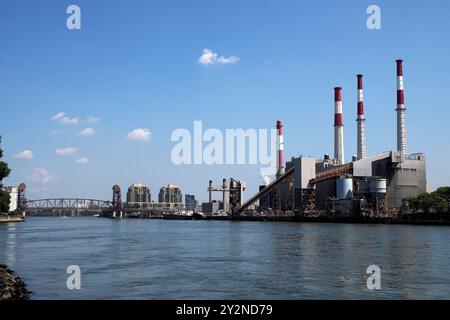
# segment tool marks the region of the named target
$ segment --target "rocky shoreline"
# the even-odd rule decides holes
[[[31,292],[27,290],[24,281],[19,277],[14,276],[14,272],[8,269],[7,265],[0,265],[0,300],[27,300]]]

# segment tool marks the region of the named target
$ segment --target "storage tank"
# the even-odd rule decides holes
[[[361,194],[366,194],[370,192],[369,180],[362,180],[358,182],[358,192]]]
[[[344,199],[351,199],[353,195],[353,179],[351,178],[340,178],[336,179],[336,193],[337,199],[341,200]]]
[[[385,194],[387,191],[387,180],[384,178],[374,178],[369,181],[370,192],[373,193],[378,193]]]

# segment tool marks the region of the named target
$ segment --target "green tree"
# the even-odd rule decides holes
[[[447,211],[449,210],[450,206],[450,187],[448,186],[444,187],[441,187],[436,190],[436,193],[443,197],[447,202]]]
[[[445,198],[450,199],[450,187],[446,186],[447,187],[439,187],[435,192]]]
[[[415,211],[421,211],[425,213],[438,212],[447,212],[449,208],[449,202],[448,193],[450,190],[448,187],[443,187],[434,192],[428,193],[423,193],[411,198],[407,199],[409,203],[411,208]]]
[[[4,178],[8,177],[11,171],[8,167],[7,163],[2,161],[0,161],[0,208],[0,212],[8,212],[10,203],[10,197],[8,192],[2,190],[3,185],[2,182]],[[3,156],[3,151],[0,147],[0,160]],[[1,144],[1,135],[0,137],[0,146]]]

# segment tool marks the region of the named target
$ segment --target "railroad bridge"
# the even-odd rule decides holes
[[[152,202],[135,204],[131,203],[129,207],[121,202],[121,191],[118,185],[113,186],[113,192],[112,201],[95,199],[73,198],[53,198],[33,200],[26,199],[25,194],[26,185],[22,183],[18,189],[18,208],[24,217],[26,214],[35,215],[43,214],[48,215],[57,215],[68,214],[76,216],[86,214],[102,214],[114,217],[122,217],[127,214],[138,214],[145,213],[156,214],[180,212],[186,208],[180,203],[158,203]]]
[[[49,213],[74,213],[78,214],[83,212],[87,212],[100,213],[104,211],[113,209],[113,202],[108,201],[93,199],[65,198],[55,198],[51,199],[27,200],[26,199],[24,208],[26,212],[35,214],[44,212]]]

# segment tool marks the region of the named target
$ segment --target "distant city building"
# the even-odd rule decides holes
[[[169,185],[165,186],[160,189],[159,196],[159,202],[162,203],[169,204],[174,205],[172,204],[181,205],[182,203],[182,195],[181,191],[179,187],[175,185],[169,184]]]
[[[128,188],[127,197],[127,207],[132,208],[146,208],[151,201],[151,196],[150,189],[142,184],[138,183],[135,183]]]
[[[16,187],[6,187],[1,190],[3,190],[9,193],[10,197],[10,203],[9,212],[14,212],[18,207],[18,188]]]
[[[196,200],[194,195],[185,194],[185,205],[187,210],[195,211],[198,204],[198,201]]]

